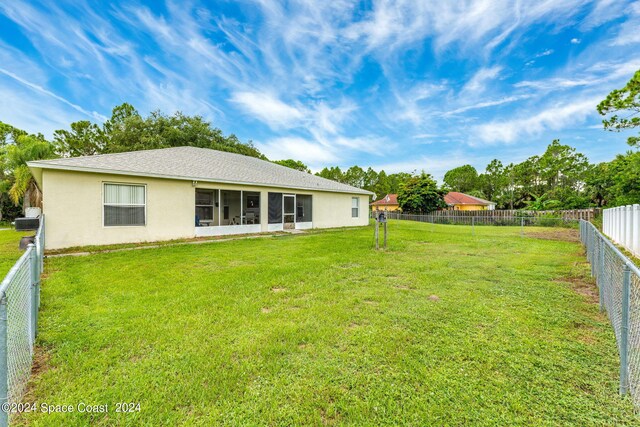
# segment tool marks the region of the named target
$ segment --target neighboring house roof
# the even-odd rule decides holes
[[[385,197],[370,204],[370,205],[375,206],[383,206],[394,205],[398,205],[397,196],[397,194],[387,194]]]
[[[176,147],[170,148],[47,160],[33,161],[27,163],[38,183],[41,185],[42,169],[49,169],[150,177],[208,182],[242,184],[286,188],[371,195],[371,192],[259,159],[238,154],[196,147]]]
[[[489,201],[476,197],[464,193],[456,192],[450,192],[444,196],[444,200],[447,205],[495,205],[494,202]]]

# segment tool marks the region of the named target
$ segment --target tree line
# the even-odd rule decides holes
[[[451,190],[463,192],[496,202],[498,208],[543,210],[576,209],[592,207],[608,207],[640,202],[640,153],[632,151],[617,156],[613,161],[596,164],[590,164],[585,156],[569,146],[560,144],[559,140],[554,140],[542,155],[533,156],[518,164],[511,163],[505,166],[497,159],[492,160],[487,166],[484,172],[479,173],[469,164],[448,171],[444,178],[445,186]]]
[[[640,202],[640,152],[632,151],[619,155],[613,161],[590,164],[586,156],[570,146],[561,144],[559,140],[554,140],[541,155],[532,156],[520,163],[510,163],[506,165],[499,159],[492,160],[481,173],[469,164],[454,168],[445,173],[442,186],[438,186],[430,175],[423,172],[388,174],[383,170],[377,172],[371,168],[365,170],[358,166],[352,166],[343,172],[339,167],[325,168],[316,175],[372,191],[378,199],[389,193],[402,193],[403,186],[415,186],[416,180],[423,183],[417,191],[439,191],[442,195],[452,190],[495,202],[498,209],[558,210],[567,209],[579,209],[593,207],[609,207]],[[431,208],[443,207],[432,203]],[[412,193],[411,199],[416,199]]]

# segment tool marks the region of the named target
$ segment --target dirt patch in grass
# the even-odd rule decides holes
[[[412,288],[406,285],[395,285],[394,288],[401,290],[411,290]]]
[[[50,352],[46,347],[40,346],[35,346],[34,349],[33,361],[31,367],[31,377],[32,379],[37,377],[51,369],[50,363],[51,356]],[[23,402],[31,402],[35,401],[33,396],[34,388],[33,382],[31,380],[27,383],[27,387],[24,395],[22,399]],[[12,423],[20,424],[19,420],[22,418],[22,414],[18,413],[12,419]]]
[[[574,229],[566,228],[555,228],[543,231],[526,232],[526,236],[528,237],[545,240],[567,241],[572,242],[579,242],[579,234],[578,230]]]
[[[440,298],[436,295],[430,295],[428,298],[429,300],[434,301],[440,301]]]
[[[344,269],[349,269],[356,268],[360,267],[360,264],[356,263],[344,263],[346,264],[341,264],[337,266],[337,268]]]
[[[40,374],[48,370],[49,366],[50,354],[42,347],[36,346],[34,350],[34,354],[32,366],[32,375]]]
[[[261,310],[262,313],[266,314],[271,312],[271,309],[267,307],[263,307]]]
[[[590,303],[594,304],[599,303],[599,297],[598,290],[595,284],[591,283],[587,281],[583,278],[578,276],[569,276],[556,280],[556,282],[563,283],[570,283],[573,290],[577,293],[581,295]]]
[[[285,292],[287,289],[283,287],[273,287],[272,289],[271,287],[271,291],[275,293]]]
[[[585,344],[592,344],[596,342],[596,339],[594,335],[595,328],[591,325],[581,322],[574,322],[573,326],[576,330],[578,332],[577,339],[581,342]]]

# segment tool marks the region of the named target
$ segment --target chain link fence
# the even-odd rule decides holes
[[[35,237],[34,243],[28,245],[26,250],[9,272],[0,285],[0,427],[8,426],[9,412],[6,404],[12,405],[19,403],[26,389],[27,383],[30,378],[35,339],[37,331],[38,319],[38,310],[40,303],[40,277],[44,267],[43,259],[45,236],[44,216],[40,216],[40,224]]]
[[[636,407],[640,407],[640,269],[589,222],[582,220],[580,224],[580,238],[586,250],[587,258],[591,265],[591,274],[596,280],[599,293],[600,310],[607,313],[614,331],[620,356],[620,395],[630,393]]]
[[[465,215],[458,215],[454,213],[446,215],[439,214],[410,214],[393,211],[386,212],[387,219],[407,220],[437,224],[461,225],[476,226],[518,226],[523,227],[528,226],[551,227],[577,227],[577,220],[567,217],[534,216],[478,215],[471,216]],[[382,212],[373,210],[371,214],[373,219]]]

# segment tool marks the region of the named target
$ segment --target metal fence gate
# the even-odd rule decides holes
[[[630,394],[636,407],[640,407],[640,269],[589,222],[582,220],[580,224],[580,232],[581,240],[586,249],[587,257],[591,265],[591,275],[595,278],[599,292],[600,310],[607,313],[614,331],[620,356],[620,395]]]
[[[30,376],[38,323],[38,310],[40,303],[40,277],[43,270],[43,258],[45,238],[44,216],[41,216],[34,243],[29,245],[24,253],[10,270],[0,285],[0,427],[8,426],[10,410],[6,407],[19,403],[25,391]]]

